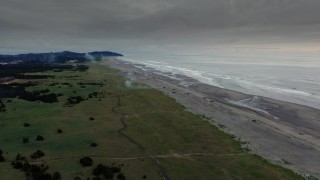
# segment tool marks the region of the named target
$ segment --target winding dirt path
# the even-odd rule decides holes
[[[113,113],[117,113],[121,115],[120,116],[119,120],[121,123],[123,127],[118,130],[119,134],[120,134],[126,138],[129,141],[137,146],[142,150],[146,152],[148,154],[148,158],[152,159],[153,161],[159,169],[162,176],[164,180],[170,180],[170,178],[167,173],[163,166],[162,166],[160,162],[155,155],[154,156],[151,152],[147,151],[145,147],[124,133],[122,132],[128,128],[128,127],[125,121],[125,119],[127,116],[125,113],[121,112],[117,112],[116,109],[117,108],[121,107],[121,99],[119,95],[117,95],[117,105],[115,106],[111,109]]]
[[[170,158],[186,158],[194,156],[247,156],[250,154],[244,153],[229,153],[221,154],[203,153],[176,153],[172,154],[169,154],[155,155],[152,157],[157,158],[163,158],[161,159]],[[151,155],[144,156],[128,157],[112,157],[101,155],[88,155],[89,157],[96,158],[102,158],[112,160],[133,160],[148,159],[153,158],[149,156]],[[69,156],[65,157],[61,157],[48,159],[35,160],[31,160],[28,162],[33,163],[37,163],[50,162],[64,160],[75,159],[79,159],[83,157],[84,156]],[[15,161],[6,160],[8,161],[4,161],[3,163],[11,163]]]

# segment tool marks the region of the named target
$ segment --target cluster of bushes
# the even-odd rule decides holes
[[[30,157],[33,159],[38,159],[44,156],[46,154],[40,150],[37,150],[37,151],[33,153]]]
[[[24,157],[19,154],[16,157],[15,162],[14,160],[11,164],[14,169],[20,170],[24,172],[26,176],[27,179],[38,180],[61,180],[62,178],[60,173],[58,172],[51,174],[46,171],[49,169],[49,166],[43,163],[39,164],[35,164],[28,162],[28,160]]]
[[[66,82],[60,84],[67,86],[71,86],[71,84]]]
[[[26,91],[26,87],[32,86],[36,85],[36,84],[29,82],[30,83],[20,84],[16,83],[8,84],[0,84],[0,98],[17,98],[32,102],[39,101],[46,103],[53,103],[58,102],[58,97],[63,95],[61,94],[56,94],[52,93],[48,94],[50,91],[47,89],[30,92]]]
[[[72,75],[74,76],[63,76],[63,78],[77,78],[81,76],[76,75]]]
[[[46,89],[42,90],[36,90],[31,93],[35,94],[46,94],[50,92],[50,90],[49,89]]]
[[[83,101],[87,100],[80,96],[69,96],[67,100],[67,101],[64,106],[71,107],[82,102]]]
[[[93,160],[89,157],[84,157],[80,159],[80,164],[85,167],[90,166],[92,166],[93,162]]]
[[[15,79],[50,79],[48,78],[52,79],[56,77],[55,76],[49,75],[31,75],[19,74],[15,74],[11,76],[15,77]]]
[[[58,102],[58,97],[63,95],[61,94],[56,94],[52,93],[48,94],[43,94],[42,96],[42,94],[31,92],[33,93],[28,92],[24,92],[26,93],[23,93],[19,95],[19,99],[21,99],[32,102],[39,101],[46,103],[54,103]]]
[[[97,177],[103,177],[107,179],[113,179],[114,176],[117,175],[117,178],[123,180],[125,180],[126,179],[124,175],[121,173],[121,169],[120,167],[112,166],[111,167],[100,164],[93,169],[93,170],[92,174]]]
[[[50,83],[49,86],[54,86],[60,84],[58,83],[54,82],[56,83]]]
[[[37,84],[29,82],[27,83],[22,83],[20,84],[16,83],[4,84],[0,84],[0,98],[14,98],[18,96],[19,94],[24,93],[26,92],[25,88],[28,87],[37,85]]]
[[[43,141],[44,139],[44,137],[40,135],[39,135],[36,137],[36,141]]]
[[[72,84],[66,82],[62,83],[58,83],[54,82],[55,83],[50,83],[49,86],[55,86],[60,84],[66,86],[72,87]]]
[[[124,174],[122,173],[121,172],[121,167],[117,166],[107,166],[102,164],[98,164],[94,169],[93,168],[92,175],[96,176],[92,179],[98,180],[105,179],[112,179],[115,177],[120,180],[125,180],[126,178]],[[85,167],[90,166],[92,166],[93,162],[93,160],[89,157],[84,157],[80,159],[80,164]],[[81,179],[80,177],[76,177],[75,180],[77,179],[77,180]]]
[[[101,92],[93,92],[89,94],[88,97],[89,98],[104,98],[104,94]]]
[[[88,70],[90,68],[88,66],[84,65],[78,65],[74,67],[73,70],[73,71],[77,71],[84,72]]]
[[[87,85],[96,86],[103,86],[106,84],[102,83],[85,83],[81,82],[77,84],[81,86]]]
[[[27,75],[24,73],[33,73],[50,71],[51,70],[57,72],[61,72],[65,70],[74,71],[78,71],[82,72],[86,71],[90,68],[89,67],[85,65],[79,65],[75,66],[69,65],[54,64],[36,63],[23,63],[19,64],[14,64],[0,65],[0,78],[5,78],[10,77],[16,79],[42,79],[55,78],[55,76],[49,75]]]
[[[38,135],[35,140],[38,141],[44,141],[44,137],[40,135]],[[24,144],[29,143],[29,139],[27,138],[23,138],[22,141]],[[28,123],[29,126],[26,126],[26,124],[24,124],[24,127],[29,127],[30,126]]]

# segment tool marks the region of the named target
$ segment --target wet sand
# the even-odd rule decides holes
[[[109,59],[106,64],[121,71],[121,72],[128,80],[145,84],[153,88],[161,91],[171,97],[184,106],[191,112],[208,117],[210,122],[229,134],[233,134],[240,140],[244,142],[243,147],[250,149],[251,153],[261,156],[271,162],[291,169],[306,176],[311,175],[320,179],[320,110],[305,106],[276,100],[268,98],[255,96],[216,87],[202,83],[194,79],[184,76],[180,76],[179,79],[189,82],[189,85],[181,84],[180,80],[170,78],[162,74],[150,71],[145,71],[126,62],[114,59]],[[254,106],[254,108],[242,106],[240,102],[244,102]]]

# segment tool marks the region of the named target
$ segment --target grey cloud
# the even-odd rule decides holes
[[[181,44],[196,42],[210,43],[210,39],[214,39],[214,43],[241,41],[245,38],[254,40],[261,38],[286,40],[291,42],[293,37],[301,41],[307,41],[317,39],[320,20],[320,0],[196,0],[164,0],[160,1],[154,0],[96,0],[92,1],[78,0],[23,0],[1,0],[0,5],[0,37],[1,47],[5,50],[9,47],[26,48],[27,45],[21,45],[22,42],[29,44],[33,49],[37,49],[37,44],[45,44],[47,48],[58,46],[66,48],[62,46],[75,47],[96,46],[100,45],[111,46],[111,42],[120,49],[138,43],[164,43]]]

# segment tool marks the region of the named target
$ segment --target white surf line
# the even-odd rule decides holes
[[[242,105],[232,103],[228,101],[222,101],[221,103],[228,105],[228,103],[239,107],[243,107],[247,109],[249,109],[253,111],[262,113],[268,116],[262,119],[264,119],[263,123],[262,121],[257,121],[266,126],[284,135],[289,136],[298,140],[304,144],[311,146],[319,150],[320,150],[320,140],[315,137],[306,134],[302,135],[299,132],[299,130],[274,121],[268,119],[267,117],[277,119],[279,118],[272,115],[266,111],[251,107],[247,105],[248,106],[240,106]],[[185,89],[165,80],[160,79],[156,79],[162,82],[162,84],[170,85],[171,86],[181,90],[185,90]],[[191,93],[195,96],[202,99],[203,95],[199,93],[192,91],[189,90],[190,94]]]
[[[256,111],[260,112],[272,117],[273,118],[277,120],[279,119],[279,118],[269,113],[268,111],[254,107],[251,106],[247,104],[242,103],[242,101],[249,100],[253,99],[251,98],[245,99],[238,101],[236,101],[225,98],[225,102],[226,100],[227,102],[232,104],[235,105],[243,107]]]

